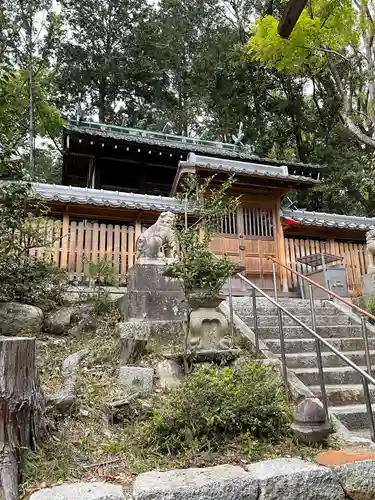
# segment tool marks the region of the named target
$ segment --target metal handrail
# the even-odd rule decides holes
[[[339,300],[348,306],[357,311],[363,316],[365,316],[375,322],[375,316],[367,311],[362,309],[358,306],[347,300],[316,282],[315,282],[306,276],[299,272],[282,263],[273,257],[268,255],[267,259],[275,263],[289,271],[295,274],[310,284],[322,290],[331,296]]]
[[[375,426],[368,383],[375,385],[375,380],[371,375],[371,366],[368,366],[368,373],[363,370],[310,327],[283,306],[277,302],[277,291],[275,261],[273,267],[274,286],[275,300],[247,278],[239,273],[235,275],[252,287],[253,297],[254,330],[256,342],[257,350],[259,349],[259,336],[256,324],[256,297],[255,292],[257,292],[268,300],[277,307],[278,313],[280,343],[283,377],[286,394],[288,395],[288,379],[282,316],[282,312],[289,317],[313,336],[316,341],[318,365],[323,404],[327,419],[329,418],[328,407],[323,371],[322,357],[320,347],[320,342],[324,345],[334,354],[361,375],[367,412],[369,419],[371,438],[375,443]],[[312,310],[312,324],[315,329],[315,316],[314,303],[312,291],[312,285],[318,285],[310,279],[310,303]],[[366,359],[369,363],[370,360],[368,351],[366,351]],[[230,301],[230,309],[234,308],[231,299]],[[232,299],[232,291],[230,291],[230,298]],[[229,281],[229,286],[231,289],[231,281]],[[233,318],[233,310],[230,317]]]

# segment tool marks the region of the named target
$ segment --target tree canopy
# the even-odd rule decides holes
[[[311,0],[303,11],[289,39],[282,39],[277,32],[277,25],[285,6],[284,2],[259,0],[161,0],[157,4],[144,0],[60,1],[57,6],[48,0],[4,0],[0,20],[0,139],[3,162],[16,158],[34,179],[59,181],[58,167],[60,154],[57,140],[61,127],[61,114],[122,125],[229,142],[239,141],[246,150],[260,156],[323,165],[325,182],[298,202],[300,207],[373,215],[373,172],[375,136],[374,13],[370,1],[344,0]],[[31,136],[35,149],[33,157],[28,156]],[[39,147],[44,137],[46,146]]]

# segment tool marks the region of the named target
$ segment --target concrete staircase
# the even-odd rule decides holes
[[[327,394],[331,411],[344,423],[348,429],[367,429],[368,425],[363,394],[361,376],[322,345],[322,354]],[[323,338],[329,339],[330,343],[341,351],[361,368],[366,370],[365,365],[364,347],[360,325],[354,324],[350,318],[336,309],[333,304],[328,301],[315,300],[317,331]],[[283,319],[287,365],[315,395],[320,396],[319,376],[315,351],[315,341],[306,330],[296,324],[292,319],[283,314]],[[277,309],[265,298],[257,298],[257,306],[259,333],[260,337],[274,354],[280,355],[280,348]],[[309,301],[300,299],[279,299],[281,305],[311,327],[311,321]],[[251,297],[233,297],[234,312],[250,327],[254,326],[254,322]],[[375,367],[375,338],[369,330],[369,344],[372,358]],[[371,395],[375,403],[375,388],[370,386]]]

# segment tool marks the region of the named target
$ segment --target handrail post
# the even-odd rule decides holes
[[[228,289],[229,307],[230,319],[231,333],[233,346],[235,345],[235,341],[234,322],[233,303],[232,286],[232,281],[231,277],[229,277],[228,282]]]
[[[315,341],[316,348],[317,362],[319,373],[319,377],[321,393],[322,402],[326,417],[327,423],[329,420],[329,414],[327,397],[325,384],[324,377],[324,372],[323,368],[321,348],[319,339],[316,338]],[[313,293],[312,285],[309,283],[309,295],[312,325],[312,329],[316,332],[316,320],[315,307]]]
[[[364,316],[361,316],[361,322],[362,332],[364,343],[365,359],[366,361],[367,371],[370,376],[372,376],[372,371],[370,353],[368,339],[367,331],[366,320]]]
[[[256,298],[256,292],[255,288],[252,288],[252,301],[253,313],[254,323],[253,325],[255,337],[255,347],[256,355],[258,358],[260,349],[259,348],[259,342],[258,321],[257,309]]]
[[[285,349],[284,336],[283,323],[282,312],[278,304],[277,278],[276,271],[276,266],[274,261],[272,267],[273,274],[274,294],[275,300],[277,304],[278,320],[279,329],[280,347],[282,366],[282,372],[284,384],[286,398],[289,399],[288,378]]]
[[[373,412],[372,408],[370,392],[369,391],[368,382],[366,378],[362,377],[364,396],[368,418],[369,423],[371,440],[375,443],[375,428]]]

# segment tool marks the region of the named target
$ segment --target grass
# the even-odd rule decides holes
[[[54,486],[65,482],[99,480],[115,481],[126,487],[132,483],[136,474],[153,469],[167,470],[172,468],[201,467],[227,463],[240,464],[283,456],[295,456],[310,459],[323,448],[314,448],[298,444],[293,438],[286,438],[275,444],[255,441],[246,434],[232,441],[224,442],[222,448],[214,452],[196,452],[192,449],[173,455],[162,455],[155,449],[141,447],[141,427],[152,405],[152,399],[137,401],[121,413],[119,421],[113,422],[107,404],[124,396],[117,384],[118,356],[118,340],[114,332],[117,317],[109,316],[103,318],[100,329],[96,335],[68,338],[45,337],[38,341],[40,374],[43,387],[46,393],[54,393],[60,386],[61,363],[66,356],[80,349],[88,349],[89,355],[82,363],[78,378],[77,401],[69,417],[54,419],[49,434],[34,453],[29,453],[23,465],[23,481],[21,487],[21,500],[27,499],[31,493],[41,488]],[[161,356],[157,345],[149,344],[140,361],[144,364],[154,365]]]

